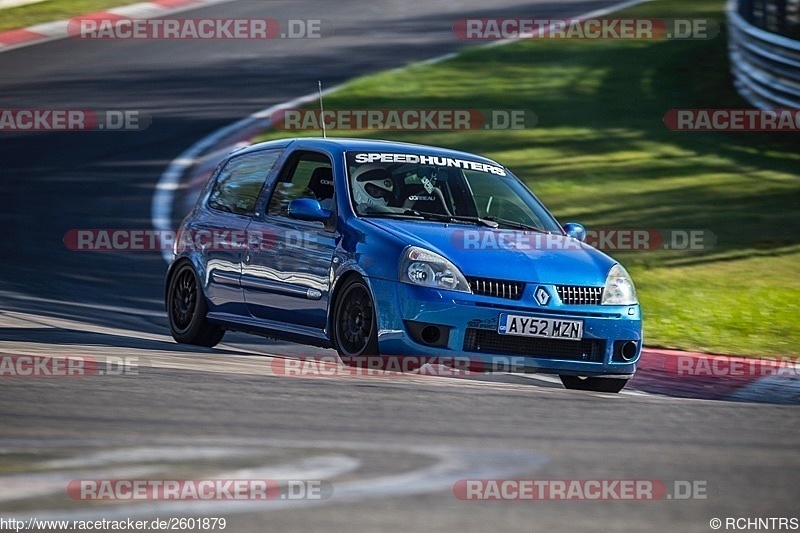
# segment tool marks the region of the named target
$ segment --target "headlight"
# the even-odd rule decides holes
[[[619,264],[615,264],[610,270],[605,283],[601,305],[632,305],[638,303],[636,292],[632,279],[625,269]]]
[[[419,247],[411,246],[404,251],[399,264],[399,277],[400,281],[417,285],[463,292],[471,292],[467,280],[454,264],[440,255]]]

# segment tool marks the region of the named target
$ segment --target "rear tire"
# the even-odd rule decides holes
[[[225,331],[222,327],[209,323],[206,318],[208,310],[206,299],[197,275],[190,263],[184,263],[177,268],[171,278],[167,293],[166,304],[170,331],[173,337],[178,343],[209,347],[217,345],[223,338]]]
[[[343,364],[350,366],[364,366],[368,359],[379,355],[377,337],[377,312],[369,289],[361,278],[355,277],[347,281],[336,299],[334,307],[332,330],[333,343]]]
[[[585,377],[560,375],[562,383],[566,389],[577,390],[611,393],[618,393],[623,389],[629,380],[628,379],[608,378]]]

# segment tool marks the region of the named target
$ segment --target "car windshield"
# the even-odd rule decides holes
[[[505,168],[482,162],[445,156],[404,153],[366,152],[347,152],[346,157],[348,169],[348,182],[354,209],[358,215],[376,217],[418,218],[446,222],[460,222],[480,224],[486,226],[560,233],[559,225],[529,190]]]

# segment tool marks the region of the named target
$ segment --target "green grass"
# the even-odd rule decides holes
[[[45,0],[44,2],[0,10],[0,31],[22,28],[32,25],[67,18],[71,18],[82,14],[86,14],[111,8],[140,2],[145,0]]]
[[[733,90],[729,73],[722,0],[664,0],[628,9],[622,16],[714,19],[723,25],[719,36],[706,41],[553,41],[531,40],[493,48],[473,48],[446,62],[387,72],[354,80],[324,101],[328,109],[442,108],[531,109],[539,116],[534,129],[507,131],[436,132],[350,131],[330,134],[382,138],[445,146],[479,153],[502,162],[525,181],[561,221],[578,221],[590,228],[708,229],[717,236],[717,246],[701,252],[653,251],[614,254],[633,274],[644,310],[646,345],[748,355],[800,355],[800,267],[800,139],[797,133],[670,132],[663,124],[663,115],[671,108],[749,107]],[[286,131],[267,132],[262,139],[286,137]]]

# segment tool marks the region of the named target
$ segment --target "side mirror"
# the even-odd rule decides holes
[[[331,217],[331,210],[321,208],[320,204],[317,200],[310,198],[301,198],[291,201],[288,207],[288,214],[290,218],[307,221],[318,221],[325,222]]]
[[[580,224],[576,223],[565,223],[563,228],[567,236],[574,238],[582,242],[586,240],[586,231],[584,226]]]

